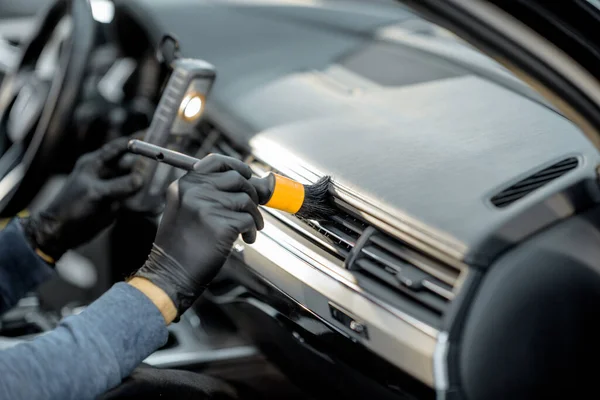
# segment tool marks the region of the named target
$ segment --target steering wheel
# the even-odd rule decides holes
[[[23,210],[28,205],[51,174],[54,166],[68,150],[70,139],[67,129],[82,88],[88,62],[95,43],[96,22],[93,17],[89,0],[57,0],[43,15],[37,30],[25,48],[17,68],[5,77],[0,88],[0,217],[9,217]]]

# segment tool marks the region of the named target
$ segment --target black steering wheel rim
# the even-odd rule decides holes
[[[48,178],[60,152],[70,145],[67,129],[83,85],[87,67],[95,42],[96,23],[93,17],[89,0],[57,0],[45,13],[37,30],[23,52],[18,68],[13,75],[7,78],[0,92],[0,98],[5,90],[9,92],[12,81],[39,53],[61,19],[66,15],[70,15],[72,22],[72,33],[64,53],[67,59],[59,68],[52,80],[46,101],[26,143],[13,143],[0,158],[0,217],[10,217],[23,210],[31,201]],[[5,118],[10,105],[5,104],[2,117]]]

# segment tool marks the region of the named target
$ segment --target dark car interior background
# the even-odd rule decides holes
[[[19,66],[19,54],[39,28],[42,9],[55,3],[45,0],[0,1],[0,70],[7,72],[17,67],[39,80],[39,85],[15,80],[15,100],[8,105],[0,96],[2,147],[0,187],[2,215],[38,209],[58,190],[79,155],[115,137],[133,134],[148,127],[169,70],[156,59],[157,44],[166,32],[177,37],[183,57],[204,59],[216,67],[217,75],[202,121],[186,143],[187,152],[198,157],[215,152],[245,160],[259,176],[272,170],[308,184],[331,174],[337,215],[324,222],[305,220],[277,211],[262,208],[266,224],[254,245],[238,242],[225,268],[202,298],[177,324],[171,325],[169,342],[145,361],[154,366],[200,371],[227,380],[269,399],[311,399],[506,398],[518,392],[525,398],[567,392],[579,382],[593,382],[594,370],[578,361],[597,357],[595,311],[600,303],[600,232],[596,204],[600,194],[595,183],[598,152],[576,126],[522,81],[474,48],[394,1],[320,1],[91,0],[92,26],[80,31],[69,6],[59,9],[34,58]],[[0,318],[0,348],[52,329],[64,317],[75,313],[144,263],[156,231],[159,216],[123,211],[116,224],[92,242],[66,255],[59,265],[57,276]],[[35,152],[31,148],[39,125],[21,126],[9,123],[25,87],[51,98],[59,71],[70,71],[63,62],[81,63],[81,78],[61,128],[62,135],[45,139]],[[88,57],[79,60],[71,50],[73,32],[93,35]],[[10,179],[25,163],[27,172],[15,183]]]

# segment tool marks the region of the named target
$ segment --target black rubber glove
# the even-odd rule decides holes
[[[61,192],[57,195],[46,209],[22,221],[25,232],[32,245],[55,260],[59,259],[65,252],[90,240],[113,222],[122,200],[136,193],[142,187],[143,179],[140,175],[133,173],[131,167],[123,164],[122,159],[127,150],[128,138],[122,138],[111,142],[94,152],[84,155],[79,159]]]
[[[210,155],[195,165],[195,170],[188,173],[170,186],[167,195],[167,205],[158,230],[153,248],[146,263],[135,275],[148,279],[167,293],[176,306],[179,317],[195,301],[223,266],[237,237],[241,234],[247,243],[255,242],[257,231],[263,228],[264,222],[258,208],[258,197],[255,189],[248,180],[252,174],[250,167],[237,159],[218,155]]]

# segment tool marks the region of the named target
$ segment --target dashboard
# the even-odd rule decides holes
[[[219,71],[198,134],[198,158],[214,151],[247,161],[258,176],[274,170],[308,184],[327,174],[333,177],[332,195],[339,214],[319,223],[264,209],[265,227],[253,246],[238,242],[226,269],[207,294],[276,364],[303,385],[350,398],[505,398],[518,392],[525,398],[568,388],[590,374],[581,360],[599,355],[590,332],[597,331],[593,307],[600,291],[598,246],[596,166],[598,153],[576,127],[514,76],[461,41],[400,6],[391,3],[272,1],[116,0],[117,12],[140,26],[140,40],[155,43],[167,32],[179,39],[183,56],[206,59]],[[139,50],[135,39],[127,41],[128,54]],[[544,384],[549,379],[561,380],[558,389]]]

